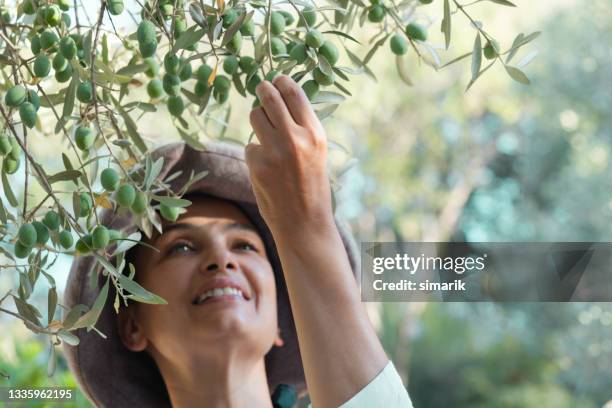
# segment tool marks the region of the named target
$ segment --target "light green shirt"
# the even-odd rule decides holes
[[[376,377],[349,400],[338,408],[370,408],[374,407],[397,408],[411,408],[413,407],[407,391],[403,384],[401,379],[391,360],[390,360],[380,373]],[[307,408],[312,408],[311,403]]]

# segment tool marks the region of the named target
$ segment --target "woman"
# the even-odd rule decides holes
[[[262,106],[251,110],[250,120],[260,144],[248,144],[244,151],[246,165],[236,147],[208,145],[205,153],[196,152],[182,144],[166,145],[152,155],[165,158],[161,178],[177,170],[206,169],[211,173],[191,186],[186,197],[193,202],[175,223],[164,223],[162,235],[155,234],[147,240],[157,251],[142,246],[129,252],[137,270],[135,278],[145,288],[167,299],[168,305],[133,304],[114,316],[111,295],[96,327],[109,337],[105,340],[94,333],[79,333],[81,343],[76,347],[66,347],[69,363],[86,394],[97,406],[250,407],[272,407],[271,391],[286,383],[303,392],[307,388],[313,407],[411,407],[410,400],[392,363],[388,360],[362,305],[353,272],[357,270],[356,254],[349,237],[334,219],[326,165],[326,135],[301,88],[288,76],[278,76],[272,82],[262,81],[256,91]],[[85,282],[96,277],[92,258],[79,258],[72,267],[67,290],[67,305],[92,304],[99,291]],[[105,212],[102,221],[114,228],[135,229],[129,217]],[[275,393],[275,406],[290,406],[289,394]],[[185,171],[172,182],[172,190],[177,192],[191,171]]]

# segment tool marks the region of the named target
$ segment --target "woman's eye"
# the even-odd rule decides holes
[[[185,252],[192,249],[192,247],[188,244],[184,242],[181,242],[174,245],[170,248],[169,253],[180,253]],[[186,250],[183,250],[183,248],[186,248]]]
[[[255,246],[247,242],[240,242],[235,246],[238,248],[242,250],[250,251],[254,251],[257,252],[257,250]]]

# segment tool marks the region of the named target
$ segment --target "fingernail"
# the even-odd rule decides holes
[[[276,82],[277,81],[278,81],[280,77],[285,76],[284,74],[280,74],[276,75],[273,79],[272,82],[274,85]]]

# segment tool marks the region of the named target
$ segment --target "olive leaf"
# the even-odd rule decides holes
[[[75,329],[89,327],[93,325],[97,322],[99,316],[106,302],[107,296],[108,298],[109,282],[110,278],[107,278],[105,285],[103,286],[90,310],[80,317],[71,325],[68,325],[65,321],[63,326],[67,329]]]
[[[128,278],[127,276],[121,274],[117,276],[119,282],[121,286],[131,294],[130,298],[143,303],[154,304],[167,304],[167,302],[162,298],[148,291],[141,286],[136,282]]]

